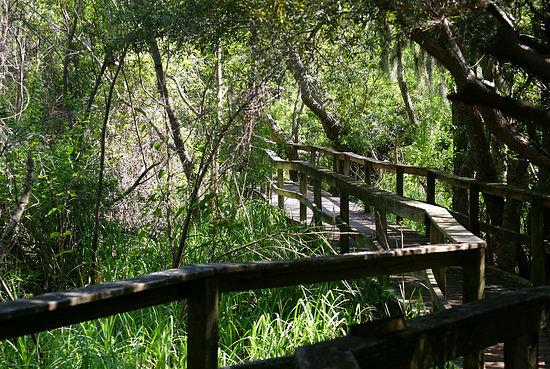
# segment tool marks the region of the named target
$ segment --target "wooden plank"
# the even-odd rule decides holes
[[[402,167],[398,167],[396,173],[396,194],[400,196],[404,196],[404,172]],[[396,223],[399,224],[402,222],[402,218],[398,216],[396,218]]]
[[[472,252],[479,246],[462,244],[453,246],[444,245],[416,247],[380,252],[351,253],[337,256],[250,263],[236,263],[219,265],[223,270],[219,276],[220,280],[220,291],[226,292],[297,285],[302,284],[336,281],[346,279],[352,279],[422,270],[434,267],[445,267],[462,264],[464,256]]]
[[[321,353],[311,350],[298,350],[296,353],[296,360],[298,368],[303,369],[361,369],[354,356],[350,351],[332,347],[329,347]]]
[[[530,219],[530,246],[533,257],[532,268],[533,266],[533,282],[535,286],[538,286],[546,284],[546,264],[545,259],[546,255],[544,245],[544,208],[538,199],[533,199],[531,202]]]
[[[479,221],[480,231],[486,232],[499,239],[517,242],[519,243],[528,244],[529,238],[525,235],[520,233],[503,227],[490,224]],[[469,220],[469,216],[453,210],[448,209],[449,213],[463,225],[468,226]]]
[[[350,174],[350,157],[347,155],[345,155],[343,160],[343,164],[342,173],[343,174],[347,176],[351,175]]]
[[[281,188],[284,186],[284,173],[282,169],[277,169],[277,185],[280,189]],[[278,195],[278,206],[280,209],[284,209],[284,198],[282,195]]]
[[[313,179],[314,195],[314,203],[318,208],[318,209],[322,210],[322,194],[321,181],[317,179]],[[322,220],[318,213],[314,211],[314,215],[315,225],[320,226],[322,225]]]
[[[447,296],[446,273],[446,270],[443,268],[431,268],[438,285],[444,296]],[[443,233],[439,230],[435,224],[430,225],[430,244],[438,244],[443,243],[445,238]]]
[[[349,224],[349,196],[345,191],[341,191],[340,196],[340,217],[345,223]],[[344,254],[349,252],[349,234],[346,232],[340,232],[340,254]]]
[[[189,309],[187,326],[188,330],[187,347],[187,368],[192,369],[217,369],[218,337],[218,312],[219,298],[218,283],[216,279],[212,278],[205,278],[192,283],[189,289],[188,305]]]
[[[307,195],[308,191],[308,179],[307,175],[303,173],[299,173],[300,188],[300,192],[304,199]],[[306,221],[307,219],[307,207],[304,203],[300,202],[300,221]]]
[[[383,210],[375,209],[375,219],[376,235],[376,239],[380,245],[384,249],[389,249],[387,234],[387,214]]]
[[[504,342],[504,353],[505,369],[534,369],[538,368],[538,331],[534,331],[520,336]]]
[[[480,231],[479,208],[479,186],[476,184],[470,184],[468,190],[468,211],[469,223],[468,230],[477,236],[480,236]]]
[[[430,171],[427,175],[426,198],[426,202],[429,204],[435,205],[435,192],[436,188],[435,185],[435,181],[436,177],[432,171]],[[426,234],[429,238],[430,232],[431,221],[427,217],[424,223],[425,223]]]
[[[216,269],[206,266],[189,266],[182,269],[174,269],[116,282],[107,283],[61,292],[49,293],[7,302],[0,303],[0,339],[9,338],[86,321],[178,300],[188,297],[188,283],[206,277],[214,275]]]
[[[403,331],[380,337],[366,337],[348,336],[298,348],[296,350],[297,355],[305,351],[315,352],[319,355],[327,354],[330,347],[351,352],[361,368],[378,369],[408,369],[429,368],[468,354],[478,352],[482,349],[538,329],[546,320],[548,313],[548,301],[550,290],[545,288],[504,294],[490,299],[486,299],[469,304],[459,306],[407,321],[407,328]]]

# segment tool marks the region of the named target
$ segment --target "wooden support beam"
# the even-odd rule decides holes
[[[402,196],[403,196],[404,192],[404,169],[401,167],[397,167],[396,172],[396,194]],[[402,218],[398,216],[396,218],[396,223],[399,224],[402,222]]]
[[[284,174],[283,169],[277,169],[277,187],[282,188],[284,187]],[[282,195],[278,195],[278,206],[280,209],[284,209],[284,198]]]
[[[433,273],[438,285],[445,296],[447,296],[446,279],[446,268],[432,268]],[[444,242],[445,238],[442,232],[437,228],[435,224],[430,224],[430,242],[432,245],[436,244],[440,244]]]
[[[530,219],[530,246],[533,257],[533,285],[538,286],[546,284],[546,268],[544,240],[544,208],[541,202],[536,199],[531,200]]]
[[[322,210],[322,189],[321,184],[322,182],[318,179],[313,179],[314,198],[314,202],[318,209]],[[322,222],[321,218],[319,214],[315,213],[314,215],[315,225],[317,226],[321,226]]]
[[[300,192],[304,198],[307,196],[308,190],[308,179],[307,175],[301,172],[299,173],[300,191]],[[302,222],[307,220],[307,207],[304,203],[300,202],[300,221],[303,221]]]
[[[316,149],[315,147],[311,147],[310,150],[310,163],[314,165],[316,165],[317,161],[316,160]]]
[[[434,173],[430,171],[428,171],[426,178],[427,178],[426,195],[426,202],[429,204],[435,205],[435,198],[436,182],[435,184],[436,177]],[[426,236],[430,237],[431,232],[430,234],[431,221],[430,221],[427,216],[425,220]]]
[[[479,208],[479,186],[474,183],[470,183],[468,190],[468,230],[477,236],[480,236],[480,231]]]
[[[387,236],[387,215],[385,211],[377,209],[375,209],[375,215],[376,237],[377,241],[379,242],[381,247],[385,249],[389,249],[389,246]]]
[[[349,176],[350,174],[350,167],[351,169],[350,162],[350,158],[348,155],[344,155],[343,162],[342,174]]]
[[[340,218],[349,225],[349,196],[346,191],[341,191],[340,196]],[[344,254],[349,252],[349,236],[346,232],[344,233],[340,232],[340,254]]]
[[[485,286],[485,248],[479,248],[476,253],[472,253],[464,258],[463,269],[463,303],[471,302],[483,299]],[[484,369],[484,355],[483,351],[480,351],[464,356],[464,369]]]
[[[364,170],[365,182],[367,186],[372,186],[372,179],[373,169],[372,165],[369,161],[365,161],[364,164]],[[372,208],[369,204],[365,203],[365,211],[366,213],[370,213],[372,212]]]
[[[534,369],[538,368],[538,331],[535,331],[504,342],[504,353],[505,369]]]
[[[187,368],[192,369],[217,369],[218,335],[218,302],[219,296],[218,281],[214,278],[206,278],[195,282],[190,287],[188,302],[189,310],[188,315],[187,364]]]

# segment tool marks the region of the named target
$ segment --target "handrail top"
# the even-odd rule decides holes
[[[437,169],[412,165],[397,163],[375,159],[351,152],[342,152],[334,149],[321,146],[291,143],[287,145],[293,146],[299,150],[308,151],[313,150],[330,154],[335,155],[340,158],[347,156],[353,161],[362,164],[369,163],[376,167],[394,172],[398,168],[403,169],[404,173],[425,176],[431,173],[441,180],[461,188],[467,188],[471,185],[478,185],[481,192],[495,195],[503,197],[511,197],[517,200],[524,201],[531,201],[535,199],[542,199],[544,207],[550,207],[550,195],[537,191],[529,189],[524,189],[505,183],[496,183],[482,181],[472,178],[460,176],[442,171]]]
[[[263,272],[283,271],[292,269],[321,267],[345,265],[378,259],[406,256],[462,252],[484,248],[484,244],[477,243],[467,244],[451,244],[431,245],[384,251],[372,251],[351,253],[343,255],[323,256],[293,259],[211,264],[195,264],[176,269],[171,269],[153,273],[134,278],[114,282],[110,282],[59,292],[53,292],[7,302],[0,303],[0,322],[44,312],[122,297],[130,297],[137,293],[155,290],[173,286],[183,285],[205,278],[215,278],[221,282],[225,280],[231,281],[237,278],[245,278],[248,273],[256,274]]]

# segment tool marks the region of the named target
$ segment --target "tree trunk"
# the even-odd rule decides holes
[[[338,118],[327,111],[319,92],[315,87],[315,82],[307,73],[306,69],[303,64],[300,56],[297,51],[292,51],[289,60],[289,68],[298,83],[302,99],[304,103],[320,120],[324,131],[328,139],[337,144],[342,131],[342,125]]]
[[[155,38],[150,39],[150,53],[154,63],[157,81],[157,88],[160,95],[163,106],[167,115],[171,130],[175,147],[186,177],[188,181],[193,179],[193,167],[192,158],[185,148],[185,144],[181,136],[180,128],[181,129],[179,120],[172,108],[171,105],[168,89],[166,83],[166,76],[164,71],[161,57],[157,42]]]
[[[418,121],[405,79],[403,64],[402,45],[402,41],[399,37],[396,43],[397,76],[397,80],[401,94],[410,123],[414,126],[418,126]]]

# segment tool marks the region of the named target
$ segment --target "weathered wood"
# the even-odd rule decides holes
[[[534,369],[538,368],[538,331],[527,333],[504,342],[504,360],[506,369]]]
[[[192,369],[217,369],[218,335],[218,301],[219,297],[218,286],[218,281],[214,278],[205,278],[192,283],[189,289],[188,305],[189,309],[187,326],[188,330],[187,347],[187,368]]]
[[[431,268],[438,285],[444,295],[447,296],[446,275],[446,270],[443,268]],[[443,243],[445,238],[443,233],[439,230],[435,224],[431,224],[430,229],[430,244],[438,244]]]
[[[351,352],[361,368],[378,369],[414,369],[434,367],[464,355],[478,352],[499,342],[506,341],[538,329],[546,320],[550,290],[544,288],[511,293],[505,293],[491,299],[486,299],[469,304],[459,306],[407,321],[407,328],[403,331],[380,337],[366,337],[348,336],[298,348],[296,350],[297,355],[307,354],[328,355],[330,348]]]
[[[470,184],[468,190],[468,215],[469,219],[468,226],[468,230],[477,236],[480,236],[480,231],[479,208],[479,186],[476,184]]]
[[[345,155],[343,159],[343,163],[342,174],[343,174],[349,177],[351,168],[350,165],[350,157],[347,155]]]
[[[322,192],[321,181],[317,179],[313,179],[314,197],[314,204],[320,209],[322,209]],[[314,219],[315,223],[318,227],[322,225],[322,220],[318,213],[314,213]]]
[[[546,273],[545,269],[546,267],[544,241],[544,209],[541,203],[536,198],[531,201],[530,219],[529,217],[530,225],[530,246],[533,257],[533,281],[534,285],[538,286],[546,284]]]
[[[426,202],[429,204],[435,205],[435,192],[436,188],[435,183],[436,178],[433,172],[429,171],[427,174],[426,197]],[[427,217],[424,223],[425,223],[426,234],[429,238],[430,234],[430,230],[431,222]]]
[[[308,192],[308,178],[306,174],[302,173],[299,174],[300,188],[300,192],[302,196],[306,197]],[[300,221],[306,221],[307,219],[307,207],[304,203],[300,202]]]
[[[350,351],[333,347],[329,347],[321,353],[311,350],[300,350],[296,352],[296,358],[297,366],[301,369],[361,369],[354,356]]]
[[[310,150],[310,162],[312,165],[316,165],[317,163],[316,159],[317,157],[317,152],[315,148],[316,147],[311,147]]]
[[[50,293],[8,302],[0,303],[0,339],[9,338],[91,320],[116,314],[179,300],[187,297],[189,282],[214,275],[216,269],[206,266],[189,266],[182,269],[174,269],[116,282],[106,283],[62,292]]]
[[[280,189],[281,188],[284,186],[284,173],[282,169],[277,169],[277,185]],[[280,195],[278,195],[278,206],[280,209],[284,209],[284,197]]]
[[[387,234],[387,214],[383,210],[375,209],[375,219],[376,235],[376,239],[379,243],[381,247],[385,249],[389,249]]]
[[[404,171],[402,167],[398,167],[396,170],[396,194],[400,196],[404,196]],[[396,223],[399,224],[402,222],[402,218],[398,215],[396,218]]]
[[[479,252],[470,254],[469,256],[465,258],[463,266],[463,303],[466,303],[483,299],[485,287],[485,248],[482,247],[477,250]],[[484,369],[484,355],[483,351],[478,351],[464,356],[464,369]]]
[[[349,196],[345,191],[341,191],[340,196],[340,218],[345,222],[349,224]],[[349,234],[346,232],[340,232],[340,254],[344,254],[349,252]]]
[[[465,257],[479,247],[475,245],[462,244],[460,245],[443,245],[414,247],[397,250],[355,253],[351,253],[343,255],[289,260],[247,263],[239,263],[219,264],[220,271],[218,275],[221,292],[241,291],[253,289],[269,288],[352,279],[400,273],[426,269],[433,267],[446,267],[456,265],[461,265]]]

